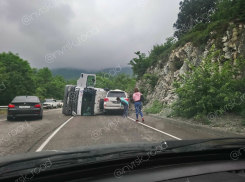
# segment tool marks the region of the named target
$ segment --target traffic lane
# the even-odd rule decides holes
[[[166,121],[164,121],[164,118],[162,119],[151,116],[144,113],[145,124],[149,126],[157,129],[184,140],[203,139],[220,138],[220,136],[212,134],[210,134],[204,131],[186,127],[179,124],[173,124]],[[135,113],[131,112],[130,111],[129,116],[130,118],[134,119],[136,118]],[[141,122],[141,118],[139,114],[139,119]]]
[[[167,140],[176,140],[171,137],[165,135],[148,128],[126,118],[126,120],[120,116],[112,115],[103,115],[101,116],[78,116],[73,118],[56,133],[53,137],[42,150],[63,150],[94,145],[115,144],[123,143],[146,142],[161,142]],[[43,144],[39,141],[39,147],[38,145],[34,148],[37,149]]]
[[[32,146],[59,126],[65,121],[68,120],[66,119],[68,118],[61,114],[61,109],[55,109],[51,111],[47,111],[49,112],[44,111],[43,119],[42,120],[31,118],[25,118],[17,119],[13,121],[1,121],[0,124],[1,124],[0,131],[0,156],[15,155],[13,154],[23,153],[27,152],[31,150]]]

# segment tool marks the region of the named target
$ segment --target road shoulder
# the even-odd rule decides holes
[[[209,126],[204,126],[199,124],[195,124],[182,121],[179,121],[175,119],[169,118],[163,117],[165,116],[161,116],[154,114],[148,114],[151,116],[161,119],[166,122],[177,125],[184,127],[191,128],[196,130],[200,130],[204,132],[222,137],[244,137],[245,135],[233,133],[216,129],[208,127]]]

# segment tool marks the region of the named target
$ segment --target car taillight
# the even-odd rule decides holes
[[[37,104],[33,107],[37,108],[41,108],[41,105],[39,104]]]
[[[9,103],[8,108],[15,108],[15,105],[11,104],[10,105]]]
[[[108,98],[104,98],[104,102],[106,102],[110,100]]]

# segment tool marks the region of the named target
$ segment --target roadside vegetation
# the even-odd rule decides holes
[[[149,113],[153,114],[157,114],[157,113],[161,112],[161,111],[163,107],[163,105],[160,101],[156,100],[155,100],[152,105],[151,107],[147,108],[144,109],[144,111],[148,114]]]
[[[199,67],[196,67],[186,60],[191,70],[181,77],[181,81],[173,83],[176,89],[176,93],[179,98],[176,103],[172,104],[173,111],[173,115],[182,117],[189,118],[195,117],[195,119],[201,119],[206,118],[211,120],[225,113],[234,112],[243,114],[245,111],[245,59],[241,58],[235,60],[235,66],[228,61],[224,62],[224,63],[221,69],[219,61],[213,62],[213,60],[217,60],[219,55],[219,51],[214,51],[214,45],[212,49],[206,59],[204,59]]]
[[[0,115],[6,115],[7,113],[7,109],[3,109],[5,110],[0,110]]]
[[[196,46],[200,48],[200,50],[204,50],[204,45],[207,43],[208,39],[215,39],[217,48],[220,49],[222,48],[222,45],[217,43],[221,42],[221,37],[230,25],[229,24],[232,20],[235,24],[238,23],[245,23],[245,10],[244,12],[245,4],[245,0],[197,0],[199,1],[191,0],[192,1],[183,0],[185,1],[180,3],[181,10],[178,16],[178,19],[173,27],[177,29],[174,34],[179,40],[173,48],[181,46],[188,42],[192,42]]]
[[[138,80],[142,78],[148,68],[155,65],[159,59],[163,58],[167,58],[167,56],[170,52],[172,49],[172,47],[175,43],[175,39],[172,37],[168,38],[167,38],[166,42],[162,45],[157,45],[159,44],[154,45],[152,50],[149,52],[149,56],[145,56],[147,55],[145,53],[141,53],[140,51],[134,53],[139,57],[134,58],[130,61],[128,65],[129,65],[132,67],[134,75],[135,75]],[[168,59],[164,60],[167,61],[167,60]]]
[[[18,54],[13,54],[12,52],[6,53],[5,52],[0,54],[0,80],[1,84],[0,101],[1,105],[8,105],[15,96],[20,95],[36,95],[42,99],[46,98],[50,98],[52,97],[58,99],[63,99],[65,85],[69,83],[61,76],[53,76],[51,72],[48,68],[36,69],[38,68],[31,68],[29,63],[25,60],[21,59]]]
[[[143,79],[147,81],[145,82],[151,86],[151,89],[155,89],[154,88],[158,81],[159,77],[155,74],[144,74]]]
[[[118,74],[114,76],[110,75],[110,76],[108,79],[105,75],[105,73],[100,73],[96,74],[96,87],[101,88],[108,88],[112,90],[117,89],[123,90],[127,92],[131,97],[134,92],[134,90],[136,82],[136,78],[134,77],[130,77],[130,75],[122,74]]]
[[[217,49],[221,49],[223,45],[219,45],[218,42],[220,42],[224,32],[226,31],[229,26],[235,26],[228,24],[232,21],[235,23],[245,23],[245,1],[243,0],[189,0],[185,0],[180,3],[180,13],[178,14],[178,18],[176,22],[173,26],[176,29],[173,37],[168,37],[163,45],[159,45],[157,44],[153,46],[153,49],[149,51],[148,57],[146,54],[139,51],[134,53],[138,56],[132,59],[129,64],[132,68],[135,75],[137,79],[141,79],[146,72],[149,67],[156,65],[160,59],[160,65],[164,66],[168,59],[168,57],[172,50],[178,47],[182,46],[188,42],[191,42],[201,50],[204,50],[204,47],[208,39],[212,38],[216,40],[217,46],[216,44]],[[175,63],[178,69],[181,65]]]
[[[233,65],[230,60],[221,64],[222,61],[213,63],[211,60],[219,55],[219,51],[217,52],[213,49],[206,59],[204,59],[202,65],[196,69],[187,59],[186,61],[192,69],[184,76],[180,82],[174,84],[179,100],[172,105],[173,113],[170,115],[188,118],[202,119],[205,118],[205,124],[209,124],[211,117],[217,117],[225,113],[237,113],[244,118],[241,123],[245,126],[245,94],[245,81],[244,68],[245,58],[240,58],[235,61],[237,65]],[[206,43],[210,39],[215,39],[216,50],[222,50],[222,37],[228,28],[235,28],[240,23],[245,23],[245,0],[185,0],[180,3],[180,12],[177,20],[173,27],[176,29],[173,37],[169,37],[163,45],[154,45],[148,56],[140,51],[134,53],[139,57],[130,60],[130,64],[138,80],[148,80],[148,83],[153,89],[157,83],[154,76],[146,73],[150,67],[159,64],[162,69],[165,65],[172,50],[182,46],[191,41],[200,51],[204,51]],[[149,113],[153,113],[160,112],[163,108],[159,101],[155,101],[150,108],[145,110]],[[174,65],[176,69],[180,69],[183,63],[179,63],[176,59]],[[142,88],[143,92],[148,93],[148,89]],[[209,117],[209,113],[214,114]]]

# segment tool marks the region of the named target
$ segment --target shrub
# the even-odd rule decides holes
[[[147,89],[144,87],[140,87],[139,90],[142,94],[146,97],[146,96],[148,93],[148,89]]]
[[[147,113],[155,114],[160,113],[163,107],[163,105],[159,102],[161,101],[155,100],[152,105],[151,107],[145,109],[144,111]]]
[[[158,77],[156,74],[144,74],[143,79],[147,80],[147,82],[145,83],[150,84],[151,88],[154,89],[154,88],[157,83],[159,78]]]
[[[215,47],[213,46],[210,54],[203,61],[199,67],[196,67],[187,60],[186,61],[189,65],[191,71],[185,73],[185,75],[181,76],[181,82],[174,82],[175,91],[179,98],[176,103],[173,104],[174,115],[190,118],[196,116],[198,117],[213,113],[216,115],[224,114],[223,113],[229,111],[235,107],[235,109],[240,110],[244,107],[244,103],[239,105],[232,102],[235,99],[241,99],[242,93],[245,89],[245,78],[237,79],[232,78],[239,75],[237,74],[243,69],[245,64],[245,59],[238,59],[235,66],[230,63],[230,61],[225,62],[221,71],[219,71],[219,63],[217,62],[213,63],[212,60],[217,58],[219,51],[214,51]]]

